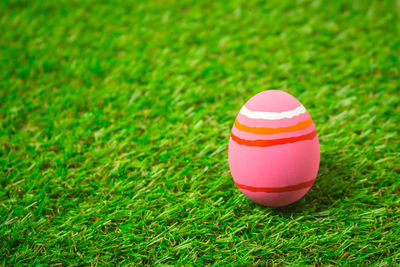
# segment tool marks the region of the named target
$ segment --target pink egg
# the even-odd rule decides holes
[[[251,200],[264,206],[276,207],[288,205],[302,198],[311,187],[317,175],[320,161],[320,151],[319,142],[315,126],[310,116],[302,104],[295,98],[289,94],[279,90],[268,90],[253,96],[241,109],[234,123],[229,142],[229,166],[234,181],[241,191]]]

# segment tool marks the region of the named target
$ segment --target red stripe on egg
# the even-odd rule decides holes
[[[237,182],[236,185],[241,189],[242,189],[254,192],[274,193],[281,193],[286,192],[295,191],[311,187],[314,183],[315,179],[309,181],[294,185],[285,186],[283,187],[257,187],[239,184]]]
[[[231,136],[232,140],[241,145],[243,145],[253,147],[266,147],[278,145],[283,145],[283,144],[299,142],[299,141],[312,140],[317,134],[315,128],[313,131],[307,134],[302,135],[293,137],[276,139],[262,140],[249,140],[243,139],[238,137],[232,133],[231,132]]]

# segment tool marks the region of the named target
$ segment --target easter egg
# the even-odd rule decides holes
[[[235,120],[230,137],[228,154],[230,171],[237,186],[248,198],[257,203],[265,206],[276,207],[288,205],[300,199],[308,192],[317,176],[320,159],[320,151],[319,142],[315,126],[310,116],[303,105],[294,97],[287,93],[279,90],[268,90],[253,96],[241,109]]]

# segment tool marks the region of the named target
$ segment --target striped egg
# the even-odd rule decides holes
[[[229,142],[229,166],[234,181],[241,191],[251,200],[262,205],[274,207],[284,206],[292,203],[303,197],[311,187],[317,175],[320,161],[320,153],[319,142],[315,126],[310,116],[302,104],[295,98],[289,94],[279,90],[268,90],[253,96],[241,109],[234,123]]]

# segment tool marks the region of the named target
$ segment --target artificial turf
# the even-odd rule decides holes
[[[400,88],[400,1],[271,1],[65,1],[1,1],[0,6],[0,164],[0,263],[4,265],[27,264],[82,265],[111,264],[236,265],[255,264],[322,265],[331,264],[400,265],[400,166],[399,162]],[[281,89],[295,96],[308,110],[316,124],[321,146],[321,162],[319,174],[313,188],[302,200],[286,208],[272,209],[252,203],[233,185],[227,160],[227,146],[231,128],[239,108],[254,94],[272,88]]]

